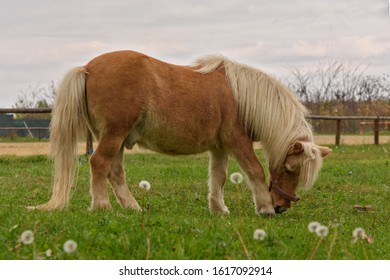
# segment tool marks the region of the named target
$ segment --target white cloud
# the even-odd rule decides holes
[[[375,58],[383,55],[390,52],[390,41],[380,41],[376,39],[372,36],[366,36],[362,37],[354,36],[352,37],[344,37],[340,38],[340,44],[351,57],[357,58],[361,57],[362,58]]]

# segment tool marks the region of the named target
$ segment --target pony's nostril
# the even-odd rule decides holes
[[[282,213],[288,210],[286,209],[288,208],[285,208],[281,206],[276,206],[275,208],[275,212],[278,213]]]

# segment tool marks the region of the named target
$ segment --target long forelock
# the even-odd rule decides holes
[[[317,146],[311,142],[302,142],[304,150],[301,156],[300,163],[301,165],[299,181],[300,186],[304,189],[310,189],[314,184],[318,176],[320,170],[322,166],[323,161],[321,153]]]

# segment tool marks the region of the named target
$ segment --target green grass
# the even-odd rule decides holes
[[[69,206],[65,211],[42,212],[25,210],[25,206],[41,204],[48,199],[52,170],[51,162],[44,156],[22,157],[0,157],[0,259],[222,259],[306,259],[313,253],[313,259],[389,259],[390,245],[389,225],[390,211],[390,144],[382,146],[369,145],[332,147],[334,152],[324,162],[324,167],[313,189],[306,192],[299,192],[302,201],[293,205],[292,209],[274,218],[259,217],[255,213],[249,189],[244,186],[235,186],[229,181],[226,186],[225,200],[230,212],[230,216],[217,216],[209,214],[207,199],[208,154],[182,157],[172,157],[156,154],[143,154],[125,155],[125,166],[131,191],[140,203],[145,194],[145,225],[142,229],[142,213],[120,208],[111,193],[112,211],[87,211],[90,204],[89,185],[89,167],[86,159],[82,157],[78,183]],[[313,220],[329,227],[329,235],[321,242],[317,251],[313,251],[321,240],[316,235],[308,231],[307,226]],[[352,244],[352,230],[361,226],[374,241],[370,243],[365,240]],[[20,235],[26,230],[32,230],[36,236],[32,245],[20,245]],[[68,239],[76,240],[78,247],[75,253],[67,254],[63,251],[63,243]],[[260,242],[253,239],[253,231],[260,228],[268,232],[265,240]],[[148,180],[153,188],[147,193],[137,187],[140,180]],[[373,211],[357,211],[352,207],[356,204],[373,206]],[[239,170],[235,161],[230,159],[229,173]],[[48,258],[45,253],[50,248],[54,254]],[[264,162],[260,150],[259,157]]]

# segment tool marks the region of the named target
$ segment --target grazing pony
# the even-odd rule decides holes
[[[248,183],[252,191],[257,214],[270,215],[287,210],[291,202],[299,200],[294,192],[298,184],[309,189],[314,183],[322,164],[322,158],[332,150],[314,144],[311,127],[306,120],[307,110],[289,90],[276,80],[260,70],[241,64],[233,62],[222,56],[209,56],[198,59],[192,66],[180,66],[169,64],[133,51],[117,51],[97,57],[84,66],[72,69],[65,76],[59,88],[53,108],[51,127],[51,154],[54,159],[54,179],[51,199],[46,203],[35,208],[44,210],[61,209],[67,206],[77,169],[77,141],[89,129],[99,142],[96,150],[90,158],[92,209],[111,208],[106,184],[108,179],[119,203],[122,207],[140,210],[140,206],[130,192],[126,183],[123,162],[124,147],[130,149],[136,144],[158,152],[174,155],[185,155],[210,151],[208,208],[212,212],[229,214],[224,202],[223,192],[227,174],[228,155],[233,155],[248,179]],[[260,141],[269,165],[270,175],[269,190],[266,183],[264,171],[253,149],[253,141]]]

